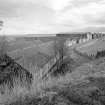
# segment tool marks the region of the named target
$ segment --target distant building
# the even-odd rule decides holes
[[[66,38],[66,42],[65,42],[67,46],[73,46],[71,45],[82,43],[87,41],[87,33],[81,32],[77,33],[64,33],[58,34],[55,36],[60,37]]]
[[[77,43],[77,42],[78,41],[74,40],[67,39],[65,43],[67,47],[68,46],[71,46]]]
[[[92,39],[94,39],[101,38],[105,36],[105,33],[100,33],[102,32],[98,33],[92,33]]]
[[[83,43],[93,39],[101,38],[101,37],[105,36],[105,34],[99,33],[83,32],[80,32],[76,33],[66,33],[56,34],[57,37],[65,38],[66,39],[65,43],[67,46],[71,46],[75,44]]]
[[[91,40],[92,38],[92,34],[91,33],[87,33],[87,40]]]
[[[57,37],[61,37],[73,39],[86,38],[87,37],[87,33],[81,32],[77,32],[79,33],[64,33],[56,34]]]

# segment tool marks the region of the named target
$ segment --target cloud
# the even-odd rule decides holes
[[[89,2],[89,0],[87,6],[86,4],[80,7],[76,7],[72,8],[69,9],[69,8],[64,11],[60,12],[57,17],[56,21],[59,25],[60,24],[64,25],[63,24],[70,25],[74,26],[72,28],[78,29],[76,28],[84,27],[89,25],[93,25],[94,26],[100,24],[98,25],[103,24],[105,23],[105,18],[104,20],[105,14],[105,3],[101,3],[104,1],[98,2]],[[84,0],[78,0],[82,2]]]
[[[49,8],[45,2],[42,1],[44,0],[38,0],[40,1],[34,0],[36,1],[32,0],[25,0],[27,1],[21,0],[7,0],[7,4],[5,4],[6,2],[6,0],[2,1],[0,1],[0,19],[5,21],[4,24],[3,30],[4,30],[6,34],[11,33],[39,33],[44,32],[44,28],[46,30],[48,29],[49,30],[50,25],[48,24],[53,23],[54,15],[53,10]]]
[[[97,25],[98,24],[104,24],[105,22],[105,17],[104,19],[105,15],[105,4],[98,3],[100,4],[96,3],[91,3],[91,4],[84,8],[82,10],[84,9],[85,11],[86,12],[82,13],[82,17],[83,16],[85,21],[89,24]]]
[[[51,8],[57,12],[62,10],[66,7],[70,5],[70,2],[73,0],[48,0],[48,4],[49,3]]]
[[[17,12],[18,6],[18,4],[16,4],[12,2],[11,2],[8,0],[0,0],[0,18],[3,17],[3,18],[8,17],[10,17],[14,15],[17,16],[17,15],[16,12],[17,14],[16,10]]]
[[[95,27],[96,25],[100,27],[103,25],[104,25],[105,21],[104,16],[105,18],[105,0],[0,0],[0,17],[1,21],[3,18],[4,22],[4,25],[3,30],[5,30],[5,33],[44,33],[57,33],[63,31],[69,31],[83,29],[86,27]],[[87,28],[87,30],[90,30],[90,28]]]

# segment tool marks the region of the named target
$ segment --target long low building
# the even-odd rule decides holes
[[[59,33],[55,35],[58,37],[63,37],[68,38],[75,39],[82,38],[80,39],[85,38],[91,38],[89,39],[99,38],[105,36],[105,33],[99,32],[101,33],[89,32],[76,32],[72,33]]]
[[[64,41],[66,41],[66,45],[71,46],[75,44],[82,43],[83,43],[90,40],[94,39],[101,38],[104,36],[105,36],[105,34],[101,33],[97,33],[87,32],[77,32],[73,33],[62,33],[56,34],[56,37],[60,38],[58,37],[63,38],[67,39]]]
[[[55,35],[58,37],[62,37],[74,39],[82,38],[86,38],[87,37],[87,33],[80,32],[82,33],[60,33]]]

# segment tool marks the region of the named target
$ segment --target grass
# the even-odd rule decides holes
[[[11,101],[15,101],[19,98],[22,97],[20,98],[24,98],[28,93],[29,96],[34,93],[35,95],[37,91],[38,93],[40,90],[39,86],[40,87],[42,87],[37,84],[40,83],[40,79],[38,77],[41,75],[37,73],[38,74],[34,76],[34,81],[32,85],[30,90],[29,91],[26,87],[22,87],[20,83],[16,84],[14,82],[15,86],[12,90],[11,92],[9,88],[8,90],[8,86],[7,88],[5,84],[5,93],[4,94],[0,94],[0,103],[10,103]],[[18,79],[17,82],[19,82]]]
[[[32,45],[32,46],[21,49],[18,49],[8,53],[10,57],[11,56],[13,58],[19,58],[20,57],[17,62],[26,68],[28,69],[30,69],[26,67],[30,65],[30,64],[37,65],[42,68],[53,56],[53,42],[47,42],[39,45]],[[25,64],[27,65],[24,65]]]
[[[22,49],[33,45],[34,43],[30,41],[26,41],[22,39],[18,40],[17,40],[9,43],[8,53],[9,52],[19,49]]]
[[[83,65],[76,70],[71,73],[69,73],[64,76],[62,76],[54,78],[49,77],[48,80],[43,80],[41,79],[43,70],[39,70],[39,68],[37,67],[33,68],[36,72],[34,74],[33,72],[34,80],[30,90],[28,90],[24,87],[22,87],[19,85],[15,85],[15,86],[12,91],[13,92],[8,92],[8,89],[7,91],[4,95],[0,95],[0,103],[4,103],[4,105],[56,105],[54,104],[59,105],[78,105],[87,103],[87,105],[92,105],[89,103],[93,103],[93,105],[96,105],[94,104],[98,102],[97,101],[96,99],[94,102],[92,102],[90,96],[88,95],[93,93],[90,93],[96,90],[100,88],[99,87],[98,85],[93,83],[94,82],[89,83],[89,80],[84,78],[88,78],[88,77],[90,73],[92,77],[96,77],[96,72],[98,72],[100,72],[96,70],[96,68],[93,69],[97,71],[95,72],[92,72],[89,68],[89,71],[87,71],[88,67],[88,65]],[[100,76],[101,78],[102,76],[102,74],[105,73],[105,71],[103,70],[104,71]],[[103,81],[101,85],[105,84],[103,83]],[[99,101],[98,101],[99,104],[101,102]],[[98,81],[98,79],[95,80]],[[92,96],[93,98],[95,97],[93,96]],[[85,92],[87,93],[82,93]],[[31,71],[33,70],[29,70]],[[99,76],[99,74],[97,75]],[[84,87],[85,85],[85,89]],[[100,91],[102,91],[101,89]]]
[[[12,47],[7,49],[11,50],[11,48],[14,50],[10,51],[9,52],[9,53],[11,56],[15,54],[13,53],[19,52],[19,51],[25,54],[26,55],[32,54],[36,52],[40,52],[46,54],[47,55],[51,55],[53,51],[52,52],[53,48],[52,50],[53,46],[53,41],[48,42],[40,44],[37,45],[37,44],[30,42],[26,41],[22,42],[24,41],[16,43],[10,46]],[[17,48],[14,48],[15,47]]]
[[[78,51],[83,52],[81,53],[85,53],[90,56],[91,55],[96,55],[97,53],[97,51],[101,51],[105,50],[105,40],[99,39],[97,40],[95,40],[94,43],[93,43],[89,45],[88,45],[90,42],[86,45],[87,44],[82,45],[79,47],[77,47]]]
[[[26,92],[26,90],[19,93],[15,97],[14,102],[12,98],[12,102],[8,103],[8,105],[94,105],[98,104],[99,105],[103,105],[104,101],[104,97],[101,96],[105,93],[101,93],[104,91],[105,91],[100,89],[99,85],[95,84],[95,82],[92,82],[88,80],[88,82],[82,80],[76,84],[72,83],[70,85],[70,80],[67,80],[68,76],[67,74],[65,77],[61,77],[57,79],[57,78],[50,79],[47,81],[43,81],[43,83],[40,82],[42,81],[35,82],[34,80],[33,88],[30,92]],[[99,82],[100,84],[100,79],[94,78],[92,79],[95,79],[97,83]],[[101,85],[104,85],[104,83],[103,81]],[[19,89],[18,92],[20,89],[19,87]],[[16,95],[16,90],[15,93]],[[105,77],[104,78],[101,79],[104,79]],[[64,81],[65,79],[65,83]]]
[[[30,89],[27,89],[26,87],[22,87],[20,84],[16,85],[15,83],[15,86],[11,92],[8,88],[8,87],[5,86],[5,94],[0,94],[0,104],[5,105],[104,105],[105,103],[105,87],[104,89],[105,83],[105,64],[103,59],[101,58],[100,60],[82,63],[80,64],[79,59],[80,55],[77,60],[78,65],[73,65],[77,67],[73,69],[73,71],[61,76],[57,77],[53,77],[49,76],[47,80],[42,80],[43,72],[43,71],[47,71],[40,68],[36,65],[30,65],[29,70],[33,75],[33,82]],[[72,62],[69,63],[77,63],[72,61]],[[44,47],[44,45],[40,46],[43,47]],[[45,51],[44,49],[43,53]],[[83,60],[86,58],[82,59]]]
[[[98,96],[98,102],[95,98],[93,102],[89,96],[94,93],[91,93],[97,90],[98,88],[101,94],[102,92],[102,90],[100,90],[98,85],[93,83],[88,84],[89,80],[84,78],[86,78],[89,76],[95,77],[97,75],[99,76],[98,72],[99,73],[101,69],[100,67],[98,70],[96,68],[98,67],[93,66],[93,68],[89,68],[89,65],[87,64],[83,64],[74,71],[71,73],[66,74],[65,76],[62,76],[54,78],[49,77],[48,80],[41,80],[43,69],[39,69],[38,67],[31,67],[30,70],[32,73],[34,77],[34,80],[30,90],[28,90],[24,87],[22,87],[19,85],[15,85],[15,86],[12,91],[13,92],[9,92],[7,88],[6,90],[8,91],[3,95],[0,95],[0,103],[4,103],[4,105],[81,105],[79,104],[83,105],[87,104],[88,105],[96,105],[96,103],[99,105],[101,105],[101,101],[100,103],[99,98]],[[102,74],[100,74],[100,78],[105,73],[104,69]],[[100,100],[104,101],[103,100],[102,97]],[[83,89],[84,87],[85,85],[85,89]],[[93,97],[94,98],[93,94],[92,96],[91,97]],[[103,82],[102,86],[104,84]],[[99,66],[101,67],[103,66]],[[93,71],[94,69],[94,73]]]

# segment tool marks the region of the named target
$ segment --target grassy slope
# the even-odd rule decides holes
[[[9,105],[104,105],[105,103],[105,87],[104,89],[105,83],[105,67],[104,58],[101,58],[95,61],[87,62],[86,58],[82,58],[79,56],[73,53],[74,54],[73,57],[78,64],[79,61],[79,66],[71,73],[61,77],[57,78],[50,78],[48,81],[44,82],[46,83],[42,82],[43,85],[41,85],[44,90],[39,92],[39,95],[35,95],[37,94],[33,92],[35,96],[31,96],[30,94],[26,95],[24,99],[18,97],[16,101],[13,102],[13,99],[12,101]],[[38,81],[34,86],[34,89],[42,83]],[[37,79],[39,78],[35,79],[34,78],[34,83]],[[92,77],[93,78],[88,78],[88,77]]]
[[[78,51],[82,52],[83,53],[87,53],[85,54],[92,55],[90,54],[96,55],[97,51],[100,51],[105,50],[105,40],[99,39],[97,40],[95,40],[91,42],[86,43],[83,45],[79,47],[77,47]]]
[[[27,41],[23,42],[23,40],[20,44],[20,42],[13,44],[13,46],[10,46],[12,50],[13,47],[13,51],[9,52],[11,55],[15,55],[16,52],[21,52],[26,55],[30,55],[29,54],[31,55],[37,53],[35,52],[40,52],[48,55],[52,55],[52,52],[53,42],[42,43],[42,44],[37,45],[31,42],[25,42]],[[15,47],[15,48],[14,49],[14,47]]]
[[[39,44],[34,41],[30,42],[32,41],[24,41],[20,40],[22,41],[18,41],[15,43],[11,45],[13,46],[10,46],[13,51],[12,51],[8,53],[11,57],[16,58],[20,57],[19,61],[18,59],[17,62],[26,68],[29,69],[30,66],[34,66],[34,68],[36,64],[37,66],[42,68],[52,57],[53,55],[53,41],[48,42],[40,44]]]
[[[85,73],[88,71],[81,72],[81,71],[81,68],[80,70],[78,69],[78,71],[75,71],[74,72],[63,77],[50,79],[47,81],[46,82],[45,89],[43,86],[44,91],[42,92],[40,92],[40,94],[36,96],[32,96],[34,97],[28,95],[26,98],[22,99],[23,98],[16,100],[18,101],[13,102],[10,104],[8,105],[104,105],[105,103],[105,87],[104,89],[105,83],[105,76],[104,78],[105,71],[101,75],[97,74],[97,71],[93,73],[90,70],[91,74],[90,76],[89,73]],[[80,75],[80,76],[77,75],[81,74]],[[105,70],[105,66],[104,69]]]
[[[26,41],[21,39],[22,40],[17,40],[13,42],[10,42],[9,45],[8,52],[14,51],[15,50],[22,49],[29,46],[32,46],[34,43],[30,41]]]
[[[101,73],[100,69],[101,69],[100,67],[98,72],[96,69],[97,68],[94,68],[95,72],[91,72],[91,70],[87,71],[85,67],[81,65],[81,66],[80,70],[79,68],[73,72],[62,77],[58,78],[52,78],[48,80],[45,83],[43,80],[42,84],[40,80],[39,82],[37,77],[36,77],[37,79],[34,79],[35,84],[33,85],[34,89],[35,90],[32,90],[33,95],[29,92],[28,94],[25,89],[21,91],[23,93],[19,94],[21,87],[18,91],[17,89],[18,97],[15,97],[14,101],[12,98],[10,101],[11,102],[5,105],[104,105],[105,101],[105,87],[104,89],[105,83],[105,76],[104,78],[105,72],[105,67],[104,65],[104,69],[102,73]],[[39,92],[39,94],[35,94],[37,93],[35,91]],[[40,91],[40,85],[42,88]],[[102,64],[101,62],[100,66]],[[39,88],[39,89],[35,89],[38,88]],[[100,72],[100,76],[99,74]],[[13,97],[12,95],[11,97]],[[81,70],[82,69],[84,70]],[[9,96],[10,98],[10,95]]]

